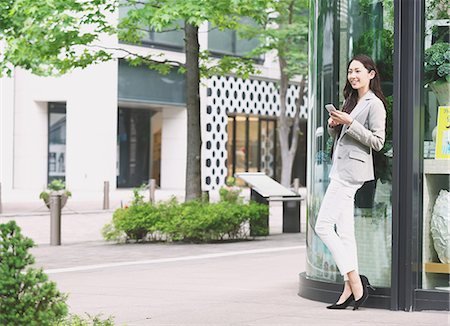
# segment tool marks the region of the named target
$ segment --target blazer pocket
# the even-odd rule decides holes
[[[366,162],[367,160],[367,154],[361,152],[355,151],[350,151],[349,153],[349,157],[356,160],[363,162]]]

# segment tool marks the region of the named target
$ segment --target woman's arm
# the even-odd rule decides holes
[[[346,131],[349,135],[361,143],[367,146],[372,148],[376,151],[379,151],[383,148],[385,140],[385,134],[386,112],[383,103],[380,101],[373,101],[370,105],[368,117],[368,130],[366,127],[356,120],[352,122]]]

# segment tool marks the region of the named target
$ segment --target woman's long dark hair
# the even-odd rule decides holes
[[[372,59],[368,55],[360,54],[353,57],[350,61],[347,67],[347,72],[350,65],[353,61],[358,61],[362,63],[366,69],[370,72],[375,70],[375,77],[370,80],[369,88],[383,103],[386,108],[387,104],[386,99],[381,89],[381,84],[378,70],[375,64]],[[356,105],[358,101],[358,92],[355,88],[354,90],[347,78],[347,80],[343,92],[345,102],[343,107],[343,111],[350,114]]]
[[[383,103],[386,108],[387,106],[387,102],[385,97],[381,89],[381,84],[379,75],[378,70],[375,64],[372,59],[368,56],[363,54],[358,54],[352,58],[349,62],[347,68],[347,72],[350,65],[354,60],[361,62],[364,66],[369,72],[375,71],[375,77],[370,80],[369,88]],[[358,91],[355,89],[353,89],[350,83],[347,79],[343,92],[344,98],[345,100],[342,111],[350,114],[357,104],[358,100]],[[337,126],[338,136],[342,129],[342,125]]]

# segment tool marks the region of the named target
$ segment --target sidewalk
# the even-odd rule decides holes
[[[359,311],[330,311],[325,308],[326,304],[304,299],[298,296],[298,274],[305,270],[306,254],[305,233],[275,235],[258,239],[254,241],[232,242],[217,244],[117,244],[104,242],[99,233],[100,228],[111,219],[112,211],[85,212],[80,211],[76,214],[62,214],[62,246],[49,246],[49,215],[0,216],[0,224],[13,217],[23,229],[24,234],[33,238],[38,246],[32,250],[37,266],[43,267],[51,279],[56,281],[60,290],[70,295],[68,301],[71,313],[113,315],[118,325],[330,325],[449,325],[449,312],[401,312],[364,308]]]

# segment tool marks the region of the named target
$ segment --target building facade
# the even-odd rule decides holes
[[[341,290],[343,280],[330,253],[314,231],[317,213],[329,182],[331,140],[326,131],[328,115],[323,106],[329,102],[341,107],[343,99],[342,91],[347,77],[347,64],[354,55],[362,53],[372,56],[379,69],[383,91],[388,100],[386,144],[380,152],[374,154],[375,180],[364,184],[355,197],[355,230],[358,250],[359,272],[368,276],[377,291],[369,297],[367,305],[395,310],[449,309],[450,287],[449,205],[450,201],[450,157],[448,131],[449,112],[450,72],[434,65],[449,65],[449,14],[447,1],[409,0],[378,1],[342,0],[336,1],[312,0],[310,10],[310,58],[308,180],[307,263],[306,271],[300,274],[300,295],[315,300],[334,302]],[[441,69],[440,73],[434,73],[432,69]],[[441,92],[436,86],[443,87]]]
[[[52,179],[63,179],[73,194],[73,200],[88,200],[102,192],[104,182],[109,181],[112,194],[139,186],[155,178],[158,188],[169,192],[183,191],[185,187],[186,153],[188,146],[186,142],[186,86],[184,75],[174,72],[167,75],[161,75],[144,67],[132,67],[124,60],[118,59],[88,67],[60,77],[37,77],[21,69],[15,69],[12,78],[0,78],[0,178],[3,201],[36,201],[39,193]],[[276,58],[270,54],[257,60],[258,68],[263,73],[245,80],[232,76],[216,76],[201,83],[202,185],[204,191],[214,190],[223,185],[227,176],[239,171],[262,171],[275,178],[279,178],[280,156],[277,145],[276,118],[279,113],[279,98],[277,86],[279,71]],[[118,37],[104,37],[101,44],[113,48],[120,47],[142,53],[164,54],[169,60],[184,62],[183,34],[178,30],[164,33],[150,32],[144,37],[140,46],[119,43]],[[206,23],[199,32],[201,49],[207,49],[218,56],[226,54],[239,56],[255,46],[254,41],[240,40],[234,31],[209,30]],[[300,113],[305,137],[300,141],[298,161],[294,175],[306,179],[306,103]],[[298,85],[291,84],[287,100],[288,114],[292,115],[298,95]],[[118,20],[125,12],[121,10],[113,19]]]

